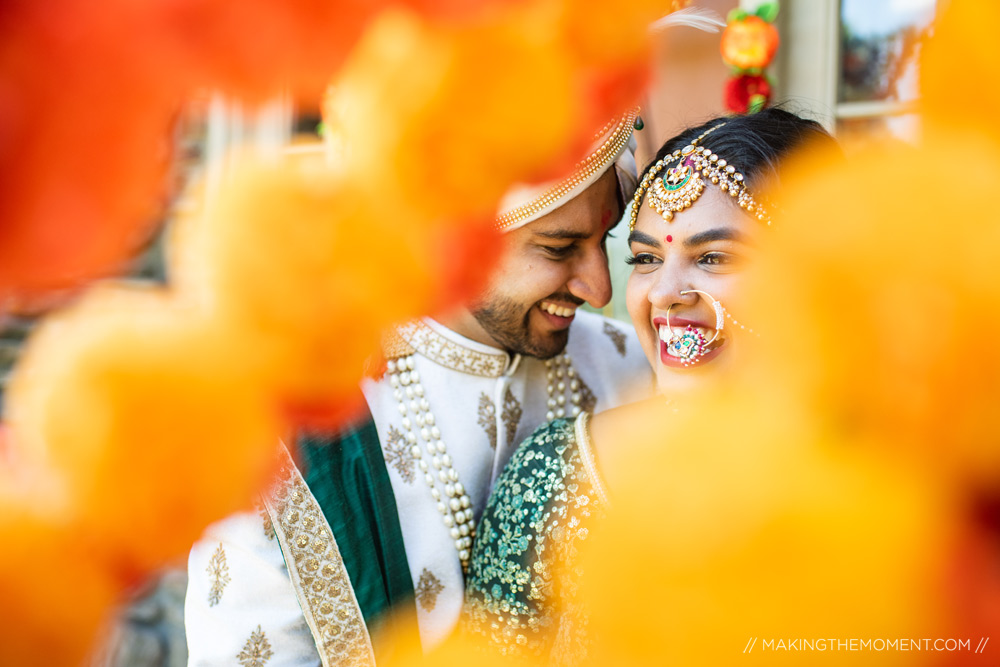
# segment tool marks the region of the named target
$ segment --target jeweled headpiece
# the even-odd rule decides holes
[[[710,149],[700,145],[704,138],[727,123],[723,122],[708,129],[689,144],[658,161],[645,174],[635,193],[629,221],[629,232],[634,230],[639,210],[647,191],[650,204],[667,222],[671,222],[675,213],[681,212],[693,205],[703,193],[706,179],[731,196],[749,214],[770,226],[771,220],[766,209],[754,199],[746,187],[743,174]]]

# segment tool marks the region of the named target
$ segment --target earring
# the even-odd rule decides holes
[[[719,336],[725,324],[725,311],[720,302],[709,294],[700,290],[687,290],[679,293],[683,295],[695,293],[706,297],[711,303],[716,315],[715,333],[710,340],[706,340],[702,333],[689,324],[680,335],[674,331],[670,323],[670,313],[673,303],[669,306],[666,314],[667,326],[671,336],[667,343],[667,352],[672,356],[679,358],[684,366],[689,366],[698,363],[707,352],[709,347]]]

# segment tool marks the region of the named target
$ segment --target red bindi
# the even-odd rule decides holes
[[[667,235],[665,238],[666,242],[670,243],[671,241],[672,243],[672,235]]]

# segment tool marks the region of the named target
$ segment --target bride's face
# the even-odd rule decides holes
[[[673,222],[667,222],[644,201],[629,239],[633,268],[627,287],[627,307],[646,355],[654,370],[660,392],[670,394],[693,389],[707,378],[723,373],[739,356],[741,337],[748,335],[727,316],[721,331],[698,362],[687,366],[668,352],[671,330],[667,326],[667,310],[672,331],[679,334],[690,326],[702,334],[707,342],[716,335],[716,313],[709,298],[696,293],[681,294],[686,291],[699,290],[710,294],[741,324],[753,328],[753,314],[741,309],[739,289],[744,271],[755,254],[764,224],[743,213],[729,195],[707,182],[705,190],[690,209],[674,214]]]

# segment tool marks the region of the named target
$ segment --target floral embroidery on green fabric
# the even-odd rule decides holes
[[[498,481],[478,526],[466,589],[465,629],[488,640],[504,655],[544,655],[548,653],[570,654],[582,647],[581,628],[566,627],[572,620],[564,614],[557,619],[553,612],[556,590],[563,597],[575,594],[576,584],[560,574],[556,582],[558,565],[575,557],[578,541],[587,538],[587,521],[603,512],[576,446],[574,424],[563,420],[556,420],[541,427],[518,448]],[[560,640],[572,643],[572,647],[553,647],[552,637],[557,629]]]

